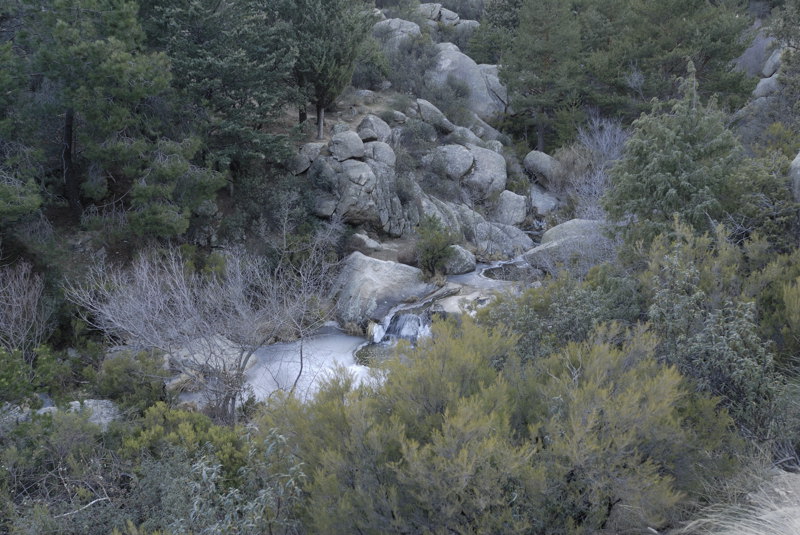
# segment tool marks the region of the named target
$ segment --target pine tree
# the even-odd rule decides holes
[[[493,64],[502,63],[502,59],[507,51],[511,49],[519,24],[519,12],[522,5],[522,0],[489,0],[486,5],[484,15],[480,25],[476,30],[469,42],[469,54],[476,62]]]
[[[280,16],[290,24],[292,38],[301,52],[298,56],[294,68],[295,81],[300,93],[301,123],[304,119],[306,101],[314,104],[317,116],[317,138],[322,140],[324,129],[324,114],[326,107],[330,106],[351,80],[359,52],[375,21],[370,2],[363,0],[283,0]]]
[[[169,55],[173,68],[173,83],[185,103],[191,103],[195,110],[195,127],[199,129],[208,149],[207,163],[222,171],[231,171],[236,175],[251,171],[250,167],[281,160],[287,155],[286,136],[269,132],[269,128],[291,96],[290,74],[297,55],[297,43],[291,40],[286,25],[278,21],[277,2],[270,0],[219,1],[215,0],[191,0],[159,3],[151,9],[146,20],[151,42]]]
[[[38,85],[38,92],[48,92],[49,98],[32,98],[37,113],[57,120],[59,145],[49,145],[47,157],[56,161],[66,197],[75,216],[81,215],[83,201],[118,202],[128,207],[130,224],[138,233],[165,237],[183,233],[188,228],[190,214],[220,186],[220,176],[189,162],[199,146],[189,138],[170,139],[166,134],[168,129],[158,108],[170,87],[170,62],[163,53],[149,53],[143,50],[144,35],[137,19],[137,3],[126,0],[39,0],[38,9],[29,11],[25,20],[27,32],[20,34],[20,42],[27,47],[31,72],[38,73],[30,82]],[[39,134],[42,140],[52,138],[57,133],[45,130]],[[52,119],[44,124],[46,129],[52,126]]]
[[[515,114],[523,124],[533,125],[536,132],[536,148],[544,151],[546,137],[553,128],[556,112],[560,107],[571,102],[581,84],[582,70],[579,63],[580,41],[580,29],[576,18],[568,4],[559,0],[546,0],[542,1],[526,0],[519,12],[519,27],[511,49],[508,53],[500,72],[501,80],[507,85]]]

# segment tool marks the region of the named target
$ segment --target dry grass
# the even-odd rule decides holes
[[[714,507],[705,511],[702,516],[675,533],[677,535],[800,535],[800,475],[784,472],[776,472],[771,479],[763,482],[759,491],[750,495],[746,504]]]

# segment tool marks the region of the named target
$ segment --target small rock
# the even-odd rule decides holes
[[[363,135],[361,135],[362,131],[371,131],[374,133],[375,137],[369,139],[369,141],[377,140],[378,141],[387,142],[391,135],[391,129],[387,123],[375,115],[369,114],[362,120],[357,129],[358,132],[361,136],[362,140],[367,141]]]
[[[341,162],[353,158],[364,158],[364,143],[356,132],[350,130],[335,134],[332,138],[329,146],[329,150],[332,156]]]
[[[451,245],[450,248],[453,252],[444,267],[444,272],[449,275],[455,275],[467,273],[474,271],[476,268],[476,260],[473,254],[459,245]]]
[[[522,223],[525,219],[527,215],[527,202],[525,197],[514,193],[505,189],[498,198],[493,211],[493,220],[504,224],[517,226]]]
[[[426,122],[432,125],[445,134],[448,134],[454,131],[455,127],[452,122],[450,122],[440,110],[428,101],[423,99],[417,99],[417,103],[420,116]]]
[[[543,182],[545,186],[554,183],[561,171],[561,166],[559,162],[550,156],[542,152],[533,150],[529,152],[524,159],[523,164],[526,171],[533,176]]]

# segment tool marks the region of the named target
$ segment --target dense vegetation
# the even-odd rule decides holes
[[[776,1],[768,31],[787,48],[772,112],[741,126],[753,82],[730,65],[751,39],[747,7],[736,1],[450,0],[444,5],[483,22],[464,48],[479,61],[499,62],[512,106],[494,125],[508,136],[507,152],[549,149],[563,169],[549,186],[567,201],[557,218],[607,219],[613,261],[560,267],[538,285],[498,297],[471,316],[435,320],[431,337],[397,345],[392,358],[372,363],[372,380],[358,384],[342,370],[308,402],[295,397],[295,384],[260,403],[247,395],[244,373],[256,347],[305,337],[330,318],[329,290],[349,230],[311,217],[307,185],[287,169],[294,142],[327,134],[323,118],[349,83],[373,87],[390,77],[394,88],[430,99],[456,118],[466,90],[455,80],[446,91],[427,87],[419,66],[435,57],[430,30],[387,56],[370,36],[375,7],[413,18],[415,1],[301,0],[9,0],[0,5],[0,530],[18,534],[339,533],[511,533],[544,534],[639,533],[674,529],[703,507],[737,499],[761,479],[760,465],[800,468],[800,407],[797,400],[800,341],[800,261],[797,192],[792,192],[788,164],[800,149],[799,1]],[[459,238],[433,216],[419,222],[415,262],[430,276],[441,272]],[[104,429],[63,406],[73,399],[110,398],[122,409],[122,417]],[[202,379],[211,396],[203,413],[176,407],[172,386]],[[415,143],[427,143],[426,122],[409,120],[403,171],[414,174]],[[164,363],[190,346],[197,356],[182,358],[179,378]],[[50,400],[62,407],[14,420]],[[740,473],[756,473],[756,483],[736,479]]]

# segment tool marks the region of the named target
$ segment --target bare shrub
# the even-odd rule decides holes
[[[577,144],[560,151],[556,156],[561,164],[563,172],[557,193],[566,195],[574,209],[574,217],[586,219],[605,220],[605,213],[599,201],[609,186],[608,172],[616,160],[621,158],[628,134],[618,121],[606,119],[594,114],[590,118],[585,126],[578,129]]]
[[[188,372],[199,380],[213,409],[230,422],[235,420],[237,403],[242,400],[245,384],[245,372],[256,349],[278,339],[303,338],[329,318],[330,309],[327,297],[337,263],[329,255],[339,231],[336,226],[327,226],[306,243],[291,243],[291,229],[287,226],[275,263],[235,249],[224,254],[224,268],[219,272],[204,274],[190,271],[178,252],[149,251],[141,254],[127,269],[101,263],[91,269],[84,284],[67,284],[67,298],[82,307],[88,322],[113,337],[165,352],[176,370]],[[302,374],[303,358],[301,342],[300,361]]]
[[[35,348],[45,342],[53,330],[50,320],[51,311],[44,298],[44,283],[40,275],[33,273],[32,266],[24,261],[13,265],[0,267],[0,347],[10,352],[21,351],[26,361],[31,364]]]

